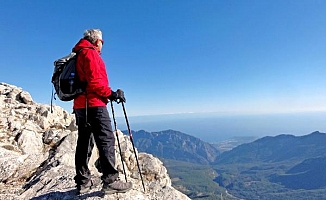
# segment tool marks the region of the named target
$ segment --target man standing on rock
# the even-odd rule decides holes
[[[85,92],[74,99],[73,106],[78,127],[78,137],[75,158],[76,175],[74,178],[77,185],[77,189],[79,194],[87,192],[99,183],[91,179],[88,164],[95,141],[99,151],[99,158],[103,174],[101,178],[103,183],[102,192],[105,194],[110,194],[118,192],[126,192],[132,188],[132,183],[126,183],[119,180],[119,174],[115,167],[115,138],[112,129],[110,117],[106,106],[109,100],[114,101],[120,101],[125,102],[124,94],[122,90],[112,91],[109,85],[105,64],[100,55],[104,42],[102,38],[102,32],[98,29],[85,30],[84,37],[73,47],[73,52],[78,53],[76,68],[80,81],[87,83]],[[93,134],[94,140],[92,138]]]

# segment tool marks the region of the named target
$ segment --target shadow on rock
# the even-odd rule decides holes
[[[103,193],[100,191],[96,191],[80,195],[77,195],[77,190],[75,189],[74,189],[67,191],[63,192],[59,191],[55,191],[35,197],[34,197],[29,200],[49,200],[47,199],[56,200],[75,200],[86,199],[92,197],[98,197],[99,199],[103,197]]]

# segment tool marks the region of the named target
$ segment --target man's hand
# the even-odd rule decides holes
[[[117,103],[124,102],[125,104],[126,100],[124,94],[124,92],[120,89],[119,88],[116,92],[112,91],[111,95],[108,97],[110,101],[116,101]]]

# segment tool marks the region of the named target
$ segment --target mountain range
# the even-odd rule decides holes
[[[210,166],[218,174],[211,177],[220,187],[224,187],[235,198],[256,200],[267,199],[307,199],[307,195],[311,199],[326,199],[326,174],[324,169],[326,168],[326,134],[316,131],[304,136],[285,135],[269,136],[263,137],[252,142],[242,144],[228,151],[220,152],[214,146],[199,139],[177,131],[170,130],[150,133],[142,130],[134,132],[136,146],[142,151],[148,152],[165,159],[170,159],[189,162],[189,165],[197,163],[201,163]],[[177,177],[179,173],[175,173]]]
[[[319,199],[326,199],[326,177],[325,173],[326,159],[326,134],[317,131],[304,136],[280,135],[273,137],[264,137],[251,143],[241,145],[231,150],[220,155],[214,163],[214,168],[219,175],[214,179],[218,184],[226,188],[231,193],[239,198],[252,199]]]
[[[168,130],[156,132],[148,132],[144,130],[133,131],[135,146],[141,151],[147,152],[163,158],[203,164],[221,164],[265,162],[298,161],[302,161],[306,159],[323,156],[326,156],[326,134],[317,131],[310,134],[301,136],[287,135],[267,136],[248,143],[241,144],[230,150],[222,153],[217,149],[216,145],[205,142],[197,138],[181,132],[173,130]],[[128,131],[122,131],[126,134]]]
[[[135,145],[140,151],[149,153],[165,159],[170,159],[190,162],[204,164],[208,164],[214,162],[216,158],[220,153],[213,145],[206,142],[204,142],[197,138],[178,131],[171,130],[167,130],[158,132],[149,132],[142,130],[138,131],[133,131]],[[122,131],[125,133],[127,131]]]
[[[276,162],[293,160],[294,161],[299,160],[303,160],[309,158],[322,156],[326,156],[326,134],[317,131],[307,135],[302,136],[284,135],[284,134],[273,137],[267,136],[250,143],[240,145],[234,148],[230,151],[225,152],[216,158],[215,164],[247,163],[258,162]]]

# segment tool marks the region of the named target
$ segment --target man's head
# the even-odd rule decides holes
[[[90,42],[96,47],[99,52],[101,51],[102,47],[102,46],[104,42],[102,38],[102,32],[98,29],[89,29],[84,32],[84,39],[88,40]]]

